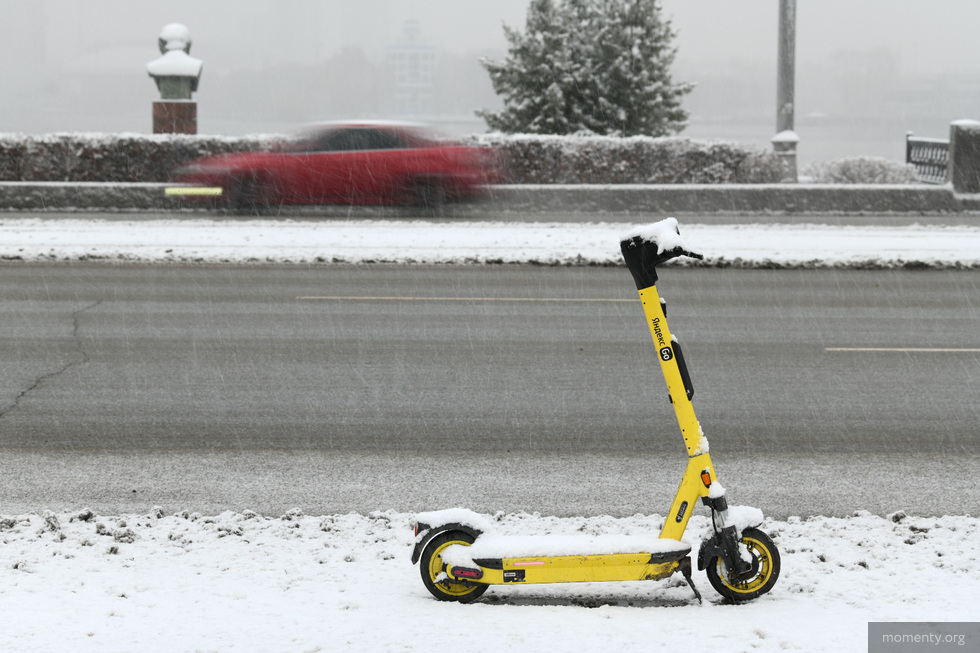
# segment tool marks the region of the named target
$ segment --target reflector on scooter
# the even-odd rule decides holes
[[[467,578],[477,580],[483,577],[483,573],[481,569],[476,569],[460,567],[452,567],[450,571],[451,575],[460,578]]]
[[[704,469],[701,473],[701,479],[705,487],[710,487],[711,483],[710,469]]]

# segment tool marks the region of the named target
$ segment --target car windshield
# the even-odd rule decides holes
[[[395,134],[384,130],[367,127],[347,127],[307,132],[299,137],[291,149],[295,151],[312,152],[336,152],[401,149],[412,147],[409,143]]]

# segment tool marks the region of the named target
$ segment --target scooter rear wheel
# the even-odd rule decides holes
[[[747,549],[752,558],[752,574],[746,577],[736,578],[730,573],[721,557],[717,557],[708,564],[706,572],[710,583],[722,596],[736,603],[752,600],[770,591],[777,581],[780,571],[780,555],[771,538],[763,532],[754,528],[746,528],[742,534],[741,542]]]
[[[469,546],[473,541],[473,537],[463,531],[447,531],[436,536],[427,544],[420,557],[420,570],[423,582],[428,591],[438,600],[468,603],[477,599],[488,589],[488,585],[465,582],[458,582],[438,577],[443,576],[447,566],[442,560],[441,555],[444,550],[453,545]]]

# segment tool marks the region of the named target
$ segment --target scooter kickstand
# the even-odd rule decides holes
[[[702,597],[700,593],[693,582],[691,561],[689,557],[681,561],[680,565],[680,569],[685,579],[692,590],[700,605],[703,604]]]

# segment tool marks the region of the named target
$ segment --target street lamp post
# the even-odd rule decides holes
[[[796,0],[779,0],[779,15],[776,134],[772,139],[774,150],[783,163],[783,181],[797,182],[797,146],[799,139],[794,130],[795,92],[795,44]]]

